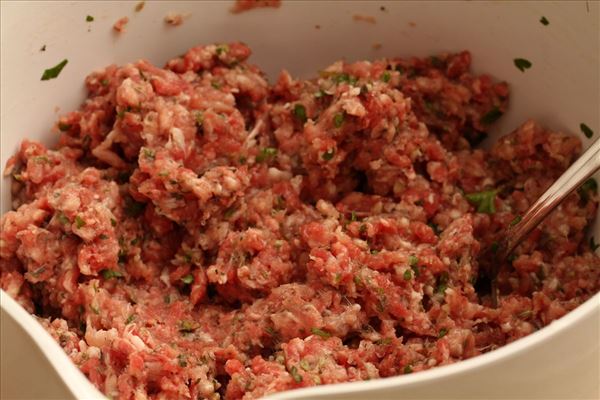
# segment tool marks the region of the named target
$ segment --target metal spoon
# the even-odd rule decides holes
[[[504,263],[509,255],[524,238],[530,232],[543,221],[545,217],[561,203],[566,197],[600,169],[600,139],[594,142],[538,199],[517,222],[502,232],[497,240],[498,246],[493,252],[487,251],[483,254],[490,261],[489,273],[491,280],[491,294],[493,306],[497,306],[498,296],[498,290],[496,277],[500,265]]]

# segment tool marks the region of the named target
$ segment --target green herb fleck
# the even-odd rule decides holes
[[[101,84],[103,86],[108,86],[109,84],[109,80],[105,78],[106,79],[102,79]]]
[[[225,210],[223,215],[225,219],[229,219],[232,215],[233,216],[236,211],[236,207],[231,207]]]
[[[67,216],[63,213],[59,213],[57,217],[60,223],[64,225],[71,223]]]
[[[326,339],[332,336],[331,335],[331,334],[321,329],[314,327],[312,329],[311,327],[311,332],[315,335],[319,336]]]
[[[263,162],[269,159],[275,158],[277,154],[277,150],[276,148],[266,147],[268,148],[263,148],[260,152],[256,157],[256,162]]]
[[[590,247],[593,252],[595,252],[600,246],[600,245],[596,244],[594,237],[592,236],[589,241]]]
[[[594,133],[591,128],[584,123],[581,123],[580,125],[580,129],[588,139],[592,137]]]
[[[183,368],[187,366],[186,354],[179,354],[177,357],[178,361],[178,365]]]
[[[92,305],[90,305],[90,308],[95,314],[99,314],[99,310],[96,306]]]
[[[314,95],[315,98],[321,98],[328,95],[326,92],[321,89],[319,89]]]
[[[132,315],[129,315],[125,322],[126,325],[131,323],[135,320],[136,316],[135,314],[130,314]]]
[[[187,285],[192,283],[194,279],[192,274],[187,274],[189,275],[186,275],[180,279],[183,283]]]
[[[512,227],[519,223],[522,219],[523,218],[519,215],[518,215],[510,222],[509,226]]]
[[[114,227],[118,226],[117,225],[117,221],[113,218],[111,218],[111,225]]]
[[[216,49],[216,54],[219,55],[220,55],[229,51],[229,46],[226,44],[225,44],[218,46]]]
[[[540,23],[545,26],[549,25],[549,20],[544,16],[543,15],[540,19]]]
[[[145,158],[152,160],[154,160],[156,155],[155,151],[151,149],[147,148],[143,148],[143,154]]]
[[[293,113],[294,115],[300,122],[305,123],[307,120],[307,116],[305,107],[301,104],[297,104],[294,106]]]
[[[211,81],[211,85],[214,89],[218,89],[217,90],[221,88],[221,84],[215,81],[213,81],[212,83]]]
[[[86,223],[78,214],[75,218],[75,223],[77,228],[79,229],[86,225]]]
[[[444,294],[448,286],[449,274],[445,271],[440,274],[438,281],[438,285],[436,289],[436,293],[443,294]]]
[[[307,360],[303,359],[298,363],[303,370],[308,371],[310,369],[310,365]]]
[[[106,234],[103,233],[99,235],[99,237],[101,240],[105,240],[109,238],[108,237]]]
[[[405,374],[409,374],[413,372],[413,370],[411,366],[410,365],[406,365],[403,370],[404,375]]]
[[[384,71],[384,72],[381,77],[381,80],[386,83],[388,83],[390,81],[391,77],[391,73],[388,71]]]
[[[590,199],[591,195],[596,194],[598,186],[596,181],[594,178],[590,178],[584,182],[580,187],[578,190],[578,193],[581,199],[585,202],[586,202]]]
[[[59,130],[63,132],[68,131],[71,129],[71,126],[72,125],[60,122],[59,121],[58,126]]]
[[[379,254],[379,250],[373,249],[371,249],[370,252],[370,254],[375,255]]]
[[[499,119],[503,114],[503,112],[496,106],[494,106],[491,110],[481,117],[480,122],[481,124],[485,125],[489,125],[493,123]]]
[[[357,221],[357,217],[355,212],[353,211],[352,210],[350,217],[350,221],[355,222],[353,221]]]
[[[360,276],[356,275],[354,275],[353,278],[354,283],[358,286],[362,285],[362,280]]]
[[[412,273],[411,269],[407,269],[403,274],[403,276],[404,280],[408,281],[412,279]]]
[[[440,330],[438,334],[438,338],[441,338],[445,336],[448,332],[449,331],[445,328],[444,328],[440,329]]]
[[[340,128],[342,125],[344,121],[345,117],[344,118],[344,113],[339,113],[335,115],[333,119],[334,125],[336,128]]]
[[[90,15],[87,15],[86,17],[86,21],[88,22],[92,22],[94,21],[94,17]]]
[[[163,300],[165,304],[169,304],[171,303],[171,299],[169,294],[165,294],[167,295],[164,295]]]
[[[526,310],[517,314],[518,317],[521,318],[528,318],[532,316],[533,315],[533,311],[531,310]]]
[[[101,273],[104,279],[107,280],[114,278],[121,278],[124,276],[123,275],[120,271],[116,270],[104,269],[106,270],[102,270]]]
[[[523,58],[515,58],[514,60],[514,64],[521,72],[525,72],[525,70],[530,68],[532,67],[532,63],[528,60]]]
[[[197,126],[200,127],[202,126],[203,122],[203,113],[200,111],[195,111],[194,114],[194,118]]]
[[[297,368],[294,366],[293,365],[290,369],[290,374],[296,383],[298,383],[302,382],[303,378],[302,377],[298,372]]]
[[[383,338],[375,341],[374,344],[379,345],[390,345],[392,343],[392,339],[390,338]]]
[[[467,200],[477,207],[477,212],[482,213],[493,214],[495,211],[495,199],[497,191],[495,190],[484,191],[475,193],[467,194],[466,195]]]
[[[410,257],[409,255],[408,262],[411,267],[412,267],[417,265],[419,261],[418,257],[411,255]]]
[[[198,328],[198,325],[196,324],[192,321],[185,320],[181,320],[179,323],[179,332],[186,333],[188,333],[192,332]]]
[[[326,161],[329,161],[334,157],[335,151],[334,149],[328,149],[327,151],[322,154],[322,158]]]
[[[57,78],[65,66],[67,65],[68,61],[67,59],[62,60],[60,63],[53,67],[45,70],[41,78],[42,81],[49,80]]]

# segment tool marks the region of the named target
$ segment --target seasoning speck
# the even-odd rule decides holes
[[[45,44],[40,48],[40,52],[42,52],[46,51],[46,45]]]
[[[514,60],[514,64],[521,72],[525,72],[525,70],[530,68],[532,67],[532,63],[528,60],[523,58],[517,58],[515,59]]]
[[[145,1],[141,1],[137,3],[134,9],[136,13],[142,11],[145,5]]]
[[[92,22],[94,21],[94,17],[90,15],[87,15],[86,17],[86,21],[88,22]]]
[[[59,76],[59,75],[65,66],[67,65],[68,61],[67,58],[60,62],[60,63],[53,67],[45,70],[41,78],[42,81],[53,79]]]
[[[580,125],[580,129],[584,134],[587,138],[591,138],[594,134],[593,130],[588,126],[584,123],[581,123]]]
[[[549,25],[549,23],[548,19],[544,16],[542,16],[540,20],[541,21],[539,22],[545,26]]]

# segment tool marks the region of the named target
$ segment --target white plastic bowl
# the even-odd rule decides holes
[[[509,132],[527,118],[534,118],[547,126],[579,134],[586,148],[591,143],[578,130],[583,121],[600,136],[599,97],[599,6],[598,2],[532,3],[432,2],[313,2],[285,1],[280,9],[259,9],[235,16],[228,12],[231,2],[148,2],[140,13],[134,11],[135,2],[18,2],[1,3],[1,165],[13,154],[22,138],[32,138],[51,145],[56,139],[49,129],[60,113],[75,109],[84,98],[83,78],[92,70],[106,65],[146,58],[157,65],[197,44],[243,40],[255,51],[251,61],[262,67],[272,79],[283,66],[296,76],[308,76],[337,59],[369,59],[387,56],[424,56],[443,51],[470,50],[474,57],[474,69],[510,82],[512,95],[510,109],[491,136]],[[599,398],[600,293],[580,307],[542,330],[498,350],[467,361],[411,375],[365,382],[318,387],[275,394],[272,399],[457,398]],[[1,398],[103,398],[69,360],[52,338],[15,302],[1,292]],[[58,79],[40,82],[42,72],[65,58],[70,61]],[[170,10],[188,14],[182,27],[167,27],[162,20]],[[131,18],[124,34],[117,36],[112,32],[112,24],[123,15]],[[10,209],[9,180],[2,180],[2,213]],[[524,73],[514,67],[513,58],[528,58],[534,66]],[[376,24],[353,21],[354,14],[375,16]],[[543,15],[551,22],[546,27],[538,21]],[[592,231],[600,238],[599,221]],[[93,15],[94,22],[86,22],[86,15]]]

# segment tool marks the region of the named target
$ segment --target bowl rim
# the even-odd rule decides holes
[[[578,321],[591,318],[594,313],[600,314],[600,291],[573,310],[546,326],[535,332],[490,352],[452,364],[432,368],[418,373],[370,380],[323,385],[297,389],[275,393],[266,397],[270,399],[277,399],[281,400],[340,394],[351,392],[355,393],[386,389],[400,386],[405,387],[417,386],[426,382],[439,380],[471,372],[476,369],[484,368],[494,363],[516,357],[525,349],[548,340],[571,327],[576,325]],[[105,398],[75,365],[64,351],[45,329],[20,304],[4,291],[0,289],[0,308],[20,326],[35,344],[54,369],[70,392],[77,398]]]

